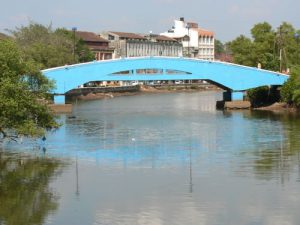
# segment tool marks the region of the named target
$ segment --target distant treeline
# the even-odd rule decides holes
[[[60,66],[76,63],[91,61],[95,59],[94,55],[81,39],[75,37],[73,32],[64,28],[53,29],[51,25],[47,26],[38,23],[30,22],[28,26],[24,26],[18,27],[13,30],[8,30],[9,35],[0,34],[0,40],[9,38],[13,40],[17,45],[20,50],[24,55],[25,58],[32,60],[39,65],[41,69],[42,69]]]
[[[289,80],[284,85],[281,90],[281,100],[299,107],[300,105],[300,30],[295,29],[291,24],[284,22],[277,28],[275,30],[267,21],[262,23],[259,23],[253,26],[251,30],[251,38],[241,35],[235,39],[224,44],[217,40],[216,39],[215,50],[217,55],[223,55],[221,54],[229,55],[233,62],[242,65],[254,67],[259,67],[263,69],[288,73],[291,75]],[[257,99],[271,99],[263,95],[271,92],[265,87],[249,91],[251,97],[260,97]]]

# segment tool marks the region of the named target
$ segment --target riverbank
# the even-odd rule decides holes
[[[78,89],[74,90],[70,93],[67,94],[67,98],[68,102],[73,102],[78,100],[80,101],[97,100],[106,99],[123,96],[131,96],[140,94],[145,93],[163,93],[186,92],[192,92],[212,90],[222,90],[214,85],[208,84],[194,85],[196,84],[183,84],[181,85],[162,85],[150,86],[142,85],[123,87],[98,88]]]
[[[134,86],[114,87],[94,87],[82,88],[74,89],[67,93],[66,94],[66,101],[68,104],[63,105],[49,104],[49,108],[55,113],[72,113],[72,103],[78,101],[87,101],[107,99],[124,96],[132,96],[142,94],[153,94],[166,93],[187,92],[210,91],[220,91],[223,90],[214,85],[210,84],[206,84],[200,83],[202,84],[190,84],[168,85],[157,85],[153,86],[139,85]]]
[[[300,110],[295,107],[293,107],[289,105],[286,103],[281,102],[277,102],[273,104],[268,106],[258,107],[252,109],[255,110],[266,111],[281,112],[287,112],[294,113],[299,111]]]
[[[131,96],[136,95],[140,92],[109,92],[107,93],[90,93],[86,95],[82,95],[77,97],[76,99],[80,101],[84,101],[95,100],[107,99],[116,97],[125,96]]]

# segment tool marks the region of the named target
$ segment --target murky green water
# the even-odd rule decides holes
[[[115,98],[107,100],[86,102],[76,105],[74,112],[77,118],[59,117],[65,125],[56,132],[49,134],[45,143],[22,140],[23,144],[5,143],[0,155],[0,224],[53,224],[58,225],[63,224],[140,225],[181,224],[229,225],[233,224],[246,225],[267,224],[271,225],[300,224],[300,117],[296,115],[277,114],[262,112],[239,111],[225,112],[215,110],[215,101],[220,98],[220,94],[211,92],[194,93],[155,94]]]

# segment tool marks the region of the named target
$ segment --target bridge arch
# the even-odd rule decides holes
[[[70,90],[90,81],[128,81],[171,80],[209,80],[233,92],[244,91],[248,89],[263,86],[282,85],[288,79],[287,75],[275,72],[228,63],[187,58],[155,57],[139,57],[137,58],[127,58],[102,61],[95,61],[87,63],[71,65],[43,70],[43,74],[49,78],[55,80],[56,84],[56,89],[52,92],[58,94],[63,94]],[[145,70],[155,70],[155,73],[146,73]]]

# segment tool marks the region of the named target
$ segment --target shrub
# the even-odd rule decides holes
[[[291,76],[289,78],[284,84],[281,89],[280,96],[281,94],[281,100],[289,104],[293,104],[298,107],[300,106],[300,67],[294,67],[296,68],[292,68]]]
[[[273,103],[280,100],[280,96],[276,88],[269,88],[268,86],[264,86],[262,87],[254,88],[247,91],[247,97],[250,102],[251,102],[251,105],[255,107]]]

